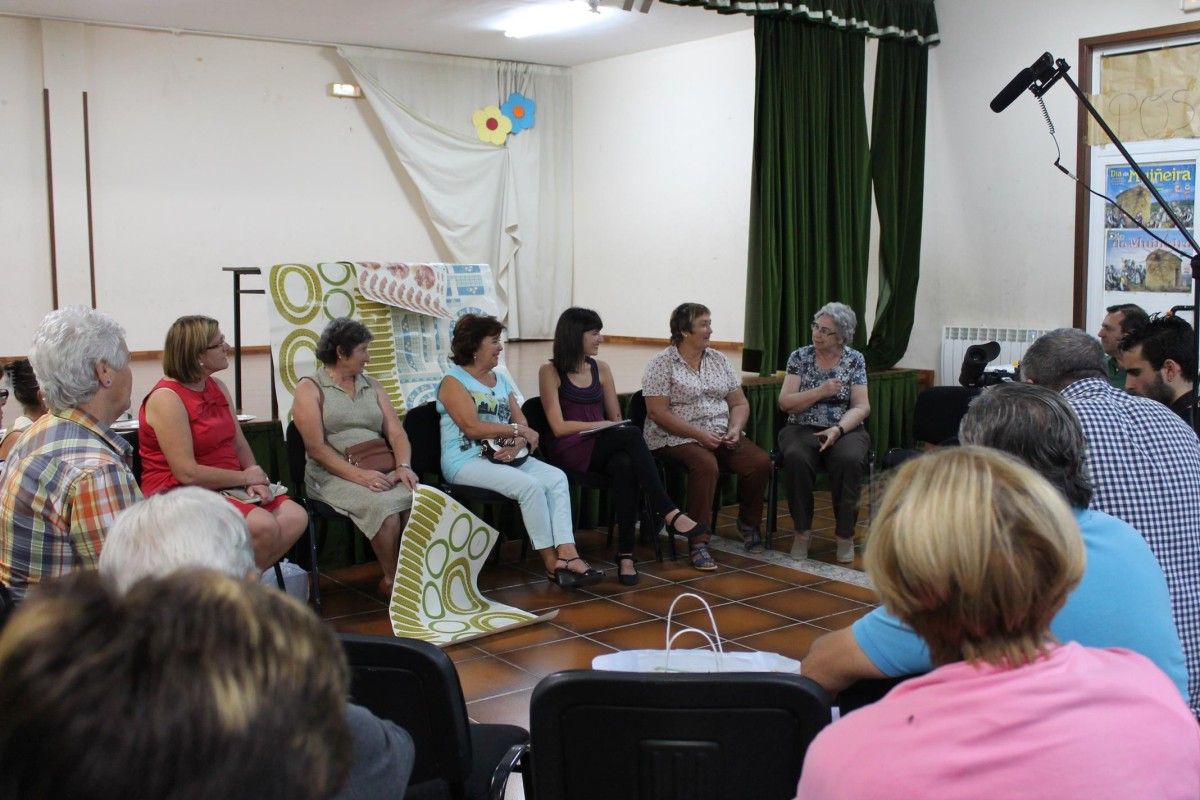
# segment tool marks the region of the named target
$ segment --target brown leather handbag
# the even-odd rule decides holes
[[[380,436],[349,447],[345,449],[344,456],[349,463],[362,469],[388,473],[395,469],[395,458],[388,442]]]

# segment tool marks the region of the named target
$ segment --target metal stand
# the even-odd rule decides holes
[[[1030,91],[1040,99],[1059,79],[1064,80],[1074,93],[1091,117],[1096,121],[1168,216],[1176,228],[1194,250],[1190,261],[1194,311],[1194,352],[1200,355],[1200,246],[1192,234],[1182,223],[1171,206],[1167,203],[1115,133],[1068,74],[1069,64],[1062,58],[1055,60],[1053,69],[1039,76],[1030,87]],[[1196,423],[1194,405],[1191,410],[1193,430]]]
[[[237,413],[243,413],[242,394],[241,298],[242,294],[261,295],[267,294],[265,289],[242,289],[241,284],[242,275],[261,275],[262,271],[259,267],[227,267],[221,269],[233,275],[234,347],[234,398]],[[269,355],[271,376],[270,385],[271,419],[278,419],[278,404],[274,376],[273,352]]]

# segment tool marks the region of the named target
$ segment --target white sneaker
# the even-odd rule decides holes
[[[790,553],[791,557],[798,560],[804,560],[808,558],[808,552],[811,539],[811,533],[795,531],[793,542]]]
[[[839,538],[837,540],[837,547],[836,560],[840,563],[853,563],[855,556],[854,538]]]

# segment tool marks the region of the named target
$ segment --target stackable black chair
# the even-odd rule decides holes
[[[497,492],[484,488],[446,482],[441,472],[440,463],[441,448],[440,429],[440,420],[435,401],[430,401],[419,406],[409,409],[404,418],[403,425],[412,449],[412,468],[421,480],[437,487],[463,504],[476,503],[493,507],[512,506],[519,517],[519,506],[516,501]],[[522,536],[521,558],[525,558],[528,548],[528,536]],[[496,552],[498,558],[499,541]]]
[[[765,544],[769,550],[772,546],[774,537],[777,532],[778,522],[779,483],[781,479],[781,474],[786,468],[782,453],[777,444],[769,453],[773,466],[771,478],[768,488],[768,520]],[[864,487],[868,494],[867,523],[869,526],[873,513],[873,503],[872,486],[874,481],[876,460],[874,446],[867,449],[864,459],[867,475]],[[775,423],[776,437],[787,423],[788,413],[777,409]],[[862,426],[869,433],[866,420]]]
[[[647,410],[642,390],[637,390],[630,398],[627,410],[631,423],[640,429],[644,429],[647,416]],[[717,525],[717,518],[721,504],[724,483],[733,473],[721,467],[719,474],[717,485],[712,501],[712,523],[710,527],[715,532]],[[677,475],[686,480],[687,469],[676,462],[664,460],[656,456],[656,460],[665,476]],[[677,557],[675,547],[674,536],[668,533],[668,540],[670,553],[673,560]]]
[[[431,800],[438,797],[459,800],[502,799],[505,784],[529,738],[527,731],[517,726],[469,722],[459,678],[452,660],[439,648],[426,642],[404,638],[343,634],[339,635],[351,669],[351,699],[380,717],[394,722],[406,730],[415,744],[415,762],[404,800]],[[532,798],[526,775],[526,797]]]
[[[980,389],[955,386],[934,386],[921,391],[917,396],[914,408],[914,432],[916,441],[939,445],[950,445],[957,444],[959,424],[966,413],[971,400],[980,393]]]
[[[319,557],[318,528],[323,532],[329,521],[343,521],[353,529],[353,524],[349,517],[322,501],[307,497],[305,490],[306,452],[305,444],[293,420],[289,421],[285,435],[289,470],[294,484],[292,499],[304,507],[308,514],[308,525],[306,534],[309,545],[309,566],[313,600],[318,613],[322,613],[319,579]],[[283,582],[278,564],[275,568],[278,581]]]
[[[800,675],[777,673],[633,673],[575,670],[549,675],[536,686],[531,699],[531,739],[528,756],[537,800],[677,800],[717,800],[752,797],[762,800],[786,800],[794,796],[807,747],[831,718],[829,694],[816,683]]]

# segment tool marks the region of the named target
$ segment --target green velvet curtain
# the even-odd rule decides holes
[[[757,74],[749,256],[743,368],[766,375],[784,367],[791,349],[808,340],[810,316],[824,303],[837,299],[861,311],[865,303],[869,226],[869,157],[863,86],[865,37],[828,27],[762,15],[755,19]],[[861,326],[853,344],[861,350],[865,340]]]
[[[875,81],[871,145],[871,169],[880,228],[879,257],[879,295],[870,340],[864,353],[869,369],[884,369],[894,366],[905,353],[914,321],[915,301],[919,274],[923,195],[928,48],[900,40],[886,39],[879,42]]]
[[[892,37],[927,45],[936,44],[939,40],[937,23],[933,0],[659,0],[669,4],[701,7],[727,14],[740,13],[787,18],[855,32],[874,37]]]

